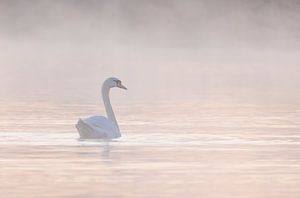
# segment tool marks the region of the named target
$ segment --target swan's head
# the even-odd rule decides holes
[[[110,78],[107,79],[107,81],[106,79],[104,83],[110,88],[116,87],[127,90],[127,88],[122,84],[121,80],[117,79],[119,78],[112,77]]]

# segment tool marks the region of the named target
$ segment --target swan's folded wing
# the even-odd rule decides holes
[[[83,122],[91,128],[96,133],[105,133],[106,138],[116,138],[121,136],[118,126],[113,122],[105,117],[101,116],[93,116],[81,120]]]
[[[90,117],[83,119],[84,122],[89,125],[95,128],[100,128],[105,129],[111,131],[111,130],[115,130],[116,128],[115,124],[110,120],[103,116],[93,116],[91,117]]]
[[[81,119],[79,119],[78,124],[77,122],[76,127],[80,135],[80,138],[83,139],[92,139],[97,138],[95,139],[102,138],[107,138],[107,134],[106,134],[105,130],[104,130],[100,128],[93,127],[86,123]]]

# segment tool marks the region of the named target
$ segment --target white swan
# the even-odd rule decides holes
[[[114,87],[118,87],[127,90],[127,88],[123,85],[119,79],[112,77],[105,80],[102,86],[102,97],[104,104],[106,112],[108,118],[107,118],[103,116],[92,116],[84,119],[80,118],[79,119],[76,125],[75,125],[79,133],[80,137],[80,139],[111,139],[121,137],[121,135],[118,124],[116,119],[110,102],[109,95],[110,89]]]

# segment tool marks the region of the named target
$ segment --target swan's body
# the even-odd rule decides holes
[[[110,101],[109,97],[109,93],[110,89],[114,87],[118,87],[124,89],[128,89],[122,85],[120,80],[116,78],[108,78],[108,79],[104,81],[102,88],[102,96],[106,112],[108,117],[107,118],[103,116],[93,116],[86,118],[81,118],[79,119],[77,124],[75,125],[79,133],[81,139],[110,139],[117,138],[121,137],[121,135],[118,124],[113,111]]]
[[[76,127],[80,135],[80,139],[111,139],[121,137],[121,135],[119,130],[120,129],[116,126],[117,125],[107,118],[103,116],[92,116],[87,118],[81,119],[81,117],[76,125]]]

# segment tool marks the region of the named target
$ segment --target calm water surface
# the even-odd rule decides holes
[[[234,197],[253,198],[300,198],[300,110],[298,105],[237,104],[189,102],[183,103],[124,104],[115,106],[117,116],[123,135],[121,139],[110,141],[78,141],[78,134],[74,127],[77,118],[83,115],[101,114],[103,110],[100,104],[82,104],[39,102],[21,102],[1,101],[0,130],[0,188],[1,196],[6,198],[59,197],[81,198],[86,197],[211,197],[230,198]]]

